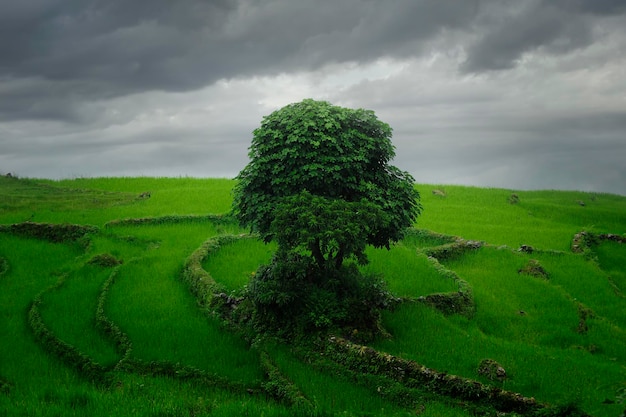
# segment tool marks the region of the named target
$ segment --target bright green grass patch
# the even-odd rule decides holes
[[[458,291],[458,285],[451,279],[444,277],[435,270],[425,254],[420,254],[412,247],[399,244],[392,246],[391,250],[368,248],[367,253],[369,264],[361,269],[365,272],[382,275],[383,279],[387,282],[389,290],[395,295],[401,297],[418,297],[434,293]]]
[[[59,339],[73,346],[99,364],[106,366],[114,365],[120,358],[111,342],[103,337],[95,326],[95,317],[97,301],[102,284],[109,276],[110,270],[87,265],[72,272],[63,280],[63,284],[59,287],[42,295],[42,303],[40,310],[44,323]]]
[[[225,179],[163,178],[93,178],[56,181],[39,179],[22,179],[1,177],[0,182],[0,195],[4,196],[0,203],[0,223],[14,223],[27,221],[102,225],[111,220],[125,218],[154,217],[168,215],[189,215],[220,214],[230,211],[232,200],[231,191],[234,181]]]
[[[483,332],[505,339],[540,345],[549,345],[563,348],[581,344],[581,336],[577,331],[579,320],[577,304],[572,301],[570,296],[559,287],[552,284],[552,279],[544,279],[517,272],[529,261],[529,255],[486,247],[468,254],[457,260],[446,262],[446,266],[453,270],[469,283],[473,291],[476,307],[475,321]]]
[[[101,389],[87,383],[73,370],[69,369],[35,343],[26,320],[26,311],[30,302],[38,293],[56,283],[61,275],[77,273],[75,269],[77,259],[86,259],[74,247],[15,237],[3,234],[0,238],[0,255],[8,261],[10,267],[0,281],[0,374],[3,380],[11,384],[9,394],[0,394],[0,415],[7,416],[123,416],[145,416],[168,415],[174,416],[211,415],[221,416],[246,415],[286,416],[292,415],[289,409],[260,397],[212,388],[194,383],[156,377],[145,377],[122,373],[115,375],[112,387]],[[233,339],[228,333],[220,332],[215,340]],[[67,284],[75,280],[90,278],[76,275],[68,278]],[[50,307],[55,304],[50,297],[44,297]],[[54,297],[71,288],[62,287]],[[230,344],[227,349],[235,350],[234,356],[240,354]],[[82,312],[77,312],[77,316],[72,316],[80,321]],[[57,326],[61,325],[55,319],[50,325]],[[100,247],[104,249],[105,245],[100,241]],[[254,368],[249,363],[243,366]]]
[[[420,184],[416,186],[421,193],[424,210],[417,222],[418,228],[431,230],[441,233],[460,236],[466,239],[481,240],[494,245],[506,245],[515,248],[525,244],[541,249],[568,250],[573,235],[583,229],[594,229],[615,233],[624,233],[626,225],[626,197],[607,194],[597,194],[578,192],[554,191],[518,191],[458,186],[437,186]],[[511,204],[509,200],[512,194],[517,194],[520,201],[516,204]],[[447,194],[443,197],[432,193],[433,190],[443,190]],[[585,206],[580,205],[581,200]]]
[[[598,259],[599,264],[606,273],[610,281],[615,288],[616,294],[626,295],[626,244],[610,241],[603,241],[602,243],[595,247],[593,249]]]
[[[136,201],[136,195],[115,190],[108,191],[88,189],[81,189],[59,186],[54,183],[5,177],[0,175],[0,223],[16,223],[28,221],[65,223],[72,222],[71,217],[85,217],[84,212],[97,213],[97,217],[103,215],[103,209],[115,207],[134,205]]]
[[[184,417],[203,416],[216,416],[220,417],[241,416],[294,417],[293,411],[284,406],[270,401],[263,397],[223,390],[189,381],[184,381],[161,377],[149,377],[120,373],[115,375],[115,385],[109,389],[99,389],[84,383],[80,385],[63,383],[57,386],[39,386],[36,395],[28,395],[22,392],[13,392],[10,396],[0,395],[0,414],[7,417],[19,416],[40,417],[66,416],[71,417],[150,416],[180,416]]]
[[[519,205],[511,205],[508,200],[513,191],[506,190],[456,186],[437,187],[422,185],[416,186],[421,192],[424,211],[416,223],[419,228],[432,230],[441,233],[458,236],[468,239],[485,241],[492,244],[518,247],[523,244],[545,248],[565,248],[572,236],[576,231],[576,227],[559,226],[555,228],[553,224],[531,215]],[[443,189],[446,193],[445,198],[431,193],[433,189]],[[541,234],[535,233],[538,229],[542,230]]]
[[[469,282],[473,290],[476,305],[475,324],[486,334],[512,341],[566,349],[572,348],[588,350],[596,355],[604,355],[608,359],[618,359],[626,362],[626,339],[624,329],[624,312],[626,308],[626,300],[616,295],[605,274],[582,257],[571,254],[545,253],[523,254],[492,248],[485,248],[475,253],[467,254],[462,258],[446,264]],[[538,260],[548,274],[547,279],[518,272],[531,259]]]
[[[454,243],[456,237],[448,235],[438,234],[422,229],[408,229],[401,241],[395,244],[415,249],[419,249],[439,246]]]
[[[0,237],[0,254],[9,262],[9,270],[0,278],[0,374],[11,386],[10,395],[0,395],[0,411],[3,405],[17,397],[31,404],[37,404],[42,391],[50,387],[77,386],[84,384],[75,373],[71,372],[58,361],[54,360],[36,343],[28,325],[26,311],[36,295],[57,282],[60,275],[67,271],[69,266],[79,253],[72,247],[29,239],[23,239],[3,234]],[[1,415],[12,415],[7,411]]]
[[[550,271],[550,281],[553,285],[558,286],[568,293],[573,299],[591,309],[593,313],[626,330],[626,298],[616,293],[615,288],[612,284],[609,275],[593,263],[586,260],[583,256],[571,254],[563,255],[539,254],[535,257]],[[619,254],[611,252],[607,257]],[[622,264],[623,269],[626,264]]]
[[[223,285],[229,290],[235,290],[241,288],[248,283],[251,277],[258,269],[260,265],[268,264],[272,256],[276,249],[276,243],[266,244],[258,239],[245,237],[226,244],[222,244],[218,250],[208,256],[203,263],[203,268],[208,271],[214,280],[218,283]]]
[[[54,181],[53,183],[66,187],[92,189],[106,191],[120,191],[128,193],[133,193],[138,196],[145,193],[149,193],[149,198],[145,198],[141,211],[137,211],[138,216],[132,214],[128,217],[137,217],[192,214],[215,214],[228,212],[231,208],[232,200],[231,190],[236,181],[228,179],[182,177],[178,178],[128,177],[106,177],[104,178],[81,178],[70,180]]]
[[[626,222],[626,197],[603,193],[589,193],[569,191],[527,191],[520,194],[520,206],[528,211],[530,215],[544,219],[556,224],[578,225],[582,229],[594,229],[609,233],[624,233]]]
[[[89,247],[89,252],[82,258],[87,262],[97,255],[107,254],[112,256],[122,263],[141,256],[152,247],[158,245],[158,241],[154,238],[149,237],[144,239],[131,235],[126,235],[116,230],[112,232],[107,231],[91,237]]]
[[[216,319],[210,319],[197,308],[195,301],[174,275],[162,270],[156,255],[126,265],[120,269],[120,274],[110,292],[110,301],[107,306],[110,319],[117,324],[129,337],[133,345],[133,357],[145,361],[166,361],[193,367],[233,379],[237,381],[252,382],[260,378],[257,355],[250,351],[243,341],[223,330]]]
[[[408,411],[390,402],[368,389],[311,368],[294,357],[283,347],[274,346],[271,350],[271,357],[283,374],[298,387],[307,399],[312,402],[315,407],[322,415],[326,414],[333,415],[338,412],[342,412],[349,416],[370,415],[401,416],[411,415]]]
[[[215,231],[203,224],[127,227],[113,228],[123,234],[132,232],[143,239],[153,239],[156,243],[150,247],[144,255],[124,264],[119,270],[119,275],[111,290],[106,309],[111,320],[127,333],[133,345],[133,357],[145,361],[166,361],[194,367],[239,381],[250,382],[258,380],[261,376],[257,355],[250,351],[243,341],[222,329],[216,319],[209,319],[197,306],[195,300],[178,277],[181,271],[184,259]]]
[[[392,313],[384,313],[384,326],[394,337],[389,340],[382,340],[373,345],[377,349],[416,361],[437,370],[479,380],[553,404],[577,403],[587,412],[597,416],[615,416],[624,409],[622,405],[605,403],[606,399],[614,400],[626,377],[626,370],[615,363],[581,349],[559,349],[514,341],[483,333],[474,321],[458,316],[445,317],[440,313],[426,306],[418,304],[404,304]],[[490,382],[476,372],[481,360],[494,359],[504,367],[509,378],[502,382]]]

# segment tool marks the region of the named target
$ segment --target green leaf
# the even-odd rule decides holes
[[[338,107],[326,102],[308,99],[288,105],[263,118],[260,127],[254,130],[249,152],[250,162],[238,175],[233,197],[233,212],[241,224],[259,232],[264,240],[277,240],[282,251],[311,252],[311,242],[318,242],[326,259],[341,250],[348,257],[352,256],[361,259],[365,245],[385,246],[400,237],[402,229],[412,225],[420,213],[419,194],[414,188],[414,181],[411,175],[389,164],[395,155],[391,141],[392,127],[377,119],[373,111]]]

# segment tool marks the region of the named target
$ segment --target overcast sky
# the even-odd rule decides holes
[[[65,178],[101,176],[173,176],[234,177],[247,163],[252,132],[269,113],[287,104],[311,97],[342,106],[374,110],[379,118],[392,126],[397,155],[392,164],[412,173],[418,183],[458,184],[519,189],[572,189],[626,194],[626,0],[345,0],[0,0],[0,172],[26,177]]]

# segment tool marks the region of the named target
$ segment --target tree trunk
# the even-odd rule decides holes
[[[335,267],[337,270],[341,268],[344,258],[344,248],[342,247],[340,247],[335,258]]]
[[[313,256],[317,263],[319,268],[323,270],[325,263],[325,259],[321,251],[319,244],[319,240],[316,240],[311,246],[310,248]]]

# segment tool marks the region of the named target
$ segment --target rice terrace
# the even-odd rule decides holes
[[[58,180],[28,179],[0,176],[0,415],[7,416],[533,416],[625,416],[626,405],[626,196],[568,191],[526,191],[418,184],[423,212],[416,223],[390,250],[367,248],[368,264],[359,267],[364,273],[383,277],[394,301],[381,315],[382,336],[363,338],[358,329],[311,333],[311,337],[287,343],[271,337],[260,337],[237,321],[241,295],[259,266],[269,262],[276,248],[240,227],[230,214],[236,180],[220,179],[121,177]]]

